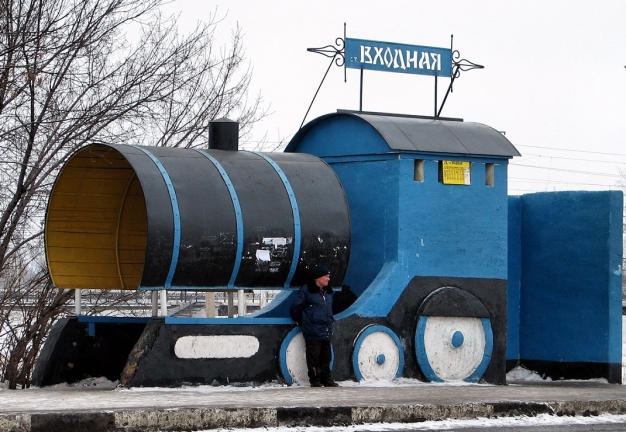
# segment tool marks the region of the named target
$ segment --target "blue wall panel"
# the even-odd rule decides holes
[[[350,164],[340,163],[331,165],[342,182],[347,197],[351,220],[352,238],[357,240],[352,243],[350,258],[347,272],[344,280],[357,295],[363,292],[374,279],[386,261],[395,259],[395,246],[390,252],[387,240],[390,235],[395,235],[395,228],[386,223],[386,212],[395,210],[388,208],[391,196],[397,196],[397,185],[385,181],[389,167],[387,161],[374,161],[357,164]],[[387,199],[377,199],[380,197],[387,197]]]
[[[400,200],[399,252],[406,259],[413,274],[423,276],[447,276],[507,279],[507,224],[506,165],[496,165],[497,176],[493,186],[485,186],[484,163],[472,161],[472,185],[445,185],[437,180],[437,160],[424,160],[425,178],[423,182],[413,181],[413,161],[402,159],[401,163]],[[448,157],[446,159],[467,160]]]
[[[621,292],[622,218],[623,199],[621,191],[608,192],[566,192],[529,194],[522,197],[521,221],[522,259],[520,333],[520,355],[521,359],[561,362],[586,362],[621,363]]]
[[[520,358],[519,346],[520,318],[521,273],[521,214],[522,196],[510,196],[508,206],[509,210],[508,227],[509,231],[508,238],[508,264],[507,307],[508,330],[507,337],[507,360],[515,361]]]

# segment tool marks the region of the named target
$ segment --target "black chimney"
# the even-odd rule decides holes
[[[238,122],[223,118],[222,118],[209,122],[209,149],[214,149],[236,151],[238,150],[238,136],[239,126]]]

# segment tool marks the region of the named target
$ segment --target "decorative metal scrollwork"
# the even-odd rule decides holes
[[[460,59],[460,54],[458,50],[454,50],[452,53],[452,62],[453,60],[451,80],[448,88],[441,105],[435,116],[440,118],[441,112],[449,94],[453,91],[453,84],[456,78],[460,77],[461,72],[463,72],[475,69],[484,69],[484,66],[478,64],[470,61],[466,59]]]
[[[454,50],[452,55],[454,72],[453,74],[455,78],[459,76],[461,71],[468,71],[474,69],[484,69],[484,66],[477,64],[466,59],[459,59],[460,55],[459,50]]]
[[[333,63],[342,68],[345,64],[345,23],[344,25],[344,38],[339,37],[335,39],[335,45],[328,45],[317,48],[308,48],[306,51],[321,54],[331,59],[330,63],[309,106],[300,126],[302,128],[314,101]],[[344,82],[346,79],[346,73],[344,68]]]
[[[307,51],[317,53],[333,59],[334,63],[339,67],[343,67],[345,63],[345,39],[338,37],[335,41],[335,45],[327,45],[323,47],[315,48],[307,48]]]

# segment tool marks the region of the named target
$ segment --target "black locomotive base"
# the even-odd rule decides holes
[[[33,385],[44,386],[65,382],[72,383],[88,377],[104,376],[125,386],[159,386],[204,385],[211,384],[283,382],[280,364],[280,350],[282,341],[296,325],[286,318],[282,319],[283,324],[263,324],[263,319],[250,318],[216,319],[206,321],[220,324],[169,324],[162,318],[144,319],[143,323],[131,322],[124,318],[107,317],[84,317],[74,317],[60,321],[55,328],[35,372]],[[333,377],[340,381],[357,379],[352,364],[356,338],[363,329],[372,325],[382,325],[394,332],[402,342],[404,358],[403,377],[428,381],[417,360],[414,344],[417,320],[429,295],[443,287],[454,287],[479,299],[485,308],[464,307],[466,316],[477,316],[483,310],[490,311],[494,343],[492,358],[482,378],[482,382],[505,385],[506,315],[502,313],[506,306],[506,280],[427,277],[414,277],[407,286],[387,317],[364,317],[347,309],[335,323]],[[250,335],[259,339],[259,350],[249,358],[186,359],[175,356],[174,348],[178,339],[187,336],[214,336],[219,335]],[[451,296],[444,305],[431,304],[429,308],[444,314],[446,310],[458,316],[459,306]]]
[[[33,374],[32,385],[38,387],[48,386],[63,383],[74,383],[90,377],[105,377],[112,381],[118,380],[133,348],[143,333],[149,319],[133,318],[119,318],[114,321],[102,322],[95,317],[79,317],[74,316],[60,319],[51,331],[38,360]],[[89,321],[78,318],[87,318]]]

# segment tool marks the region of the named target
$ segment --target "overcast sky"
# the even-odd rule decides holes
[[[298,129],[329,64],[329,59],[318,54],[306,52],[308,48],[335,44],[336,37],[342,37],[346,22],[348,37],[446,48],[450,48],[450,36],[454,34],[454,48],[465,58],[486,68],[461,73],[441,115],[485,124],[505,133],[523,156],[512,160],[509,172],[509,194],[561,190],[597,190],[620,189],[625,181],[619,170],[626,171],[626,0],[556,0],[528,1],[482,0],[478,1],[422,0],[353,1],[239,0],[175,0],[163,9],[168,14],[180,14],[180,27],[183,32],[213,15],[223,19],[218,28],[218,44],[225,45],[232,29],[238,24],[243,30],[246,55],[253,70],[252,93],[260,92],[273,114],[256,126],[247,147],[264,138],[270,143],[289,140]],[[365,71],[364,80],[363,110],[420,115],[434,115],[434,78],[424,76],[371,71]],[[344,69],[333,65],[306,120],[341,109],[359,109],[359,71],[348,68],[345,83]],[[439,100],[444,93],[450,80],[439,79]]]

